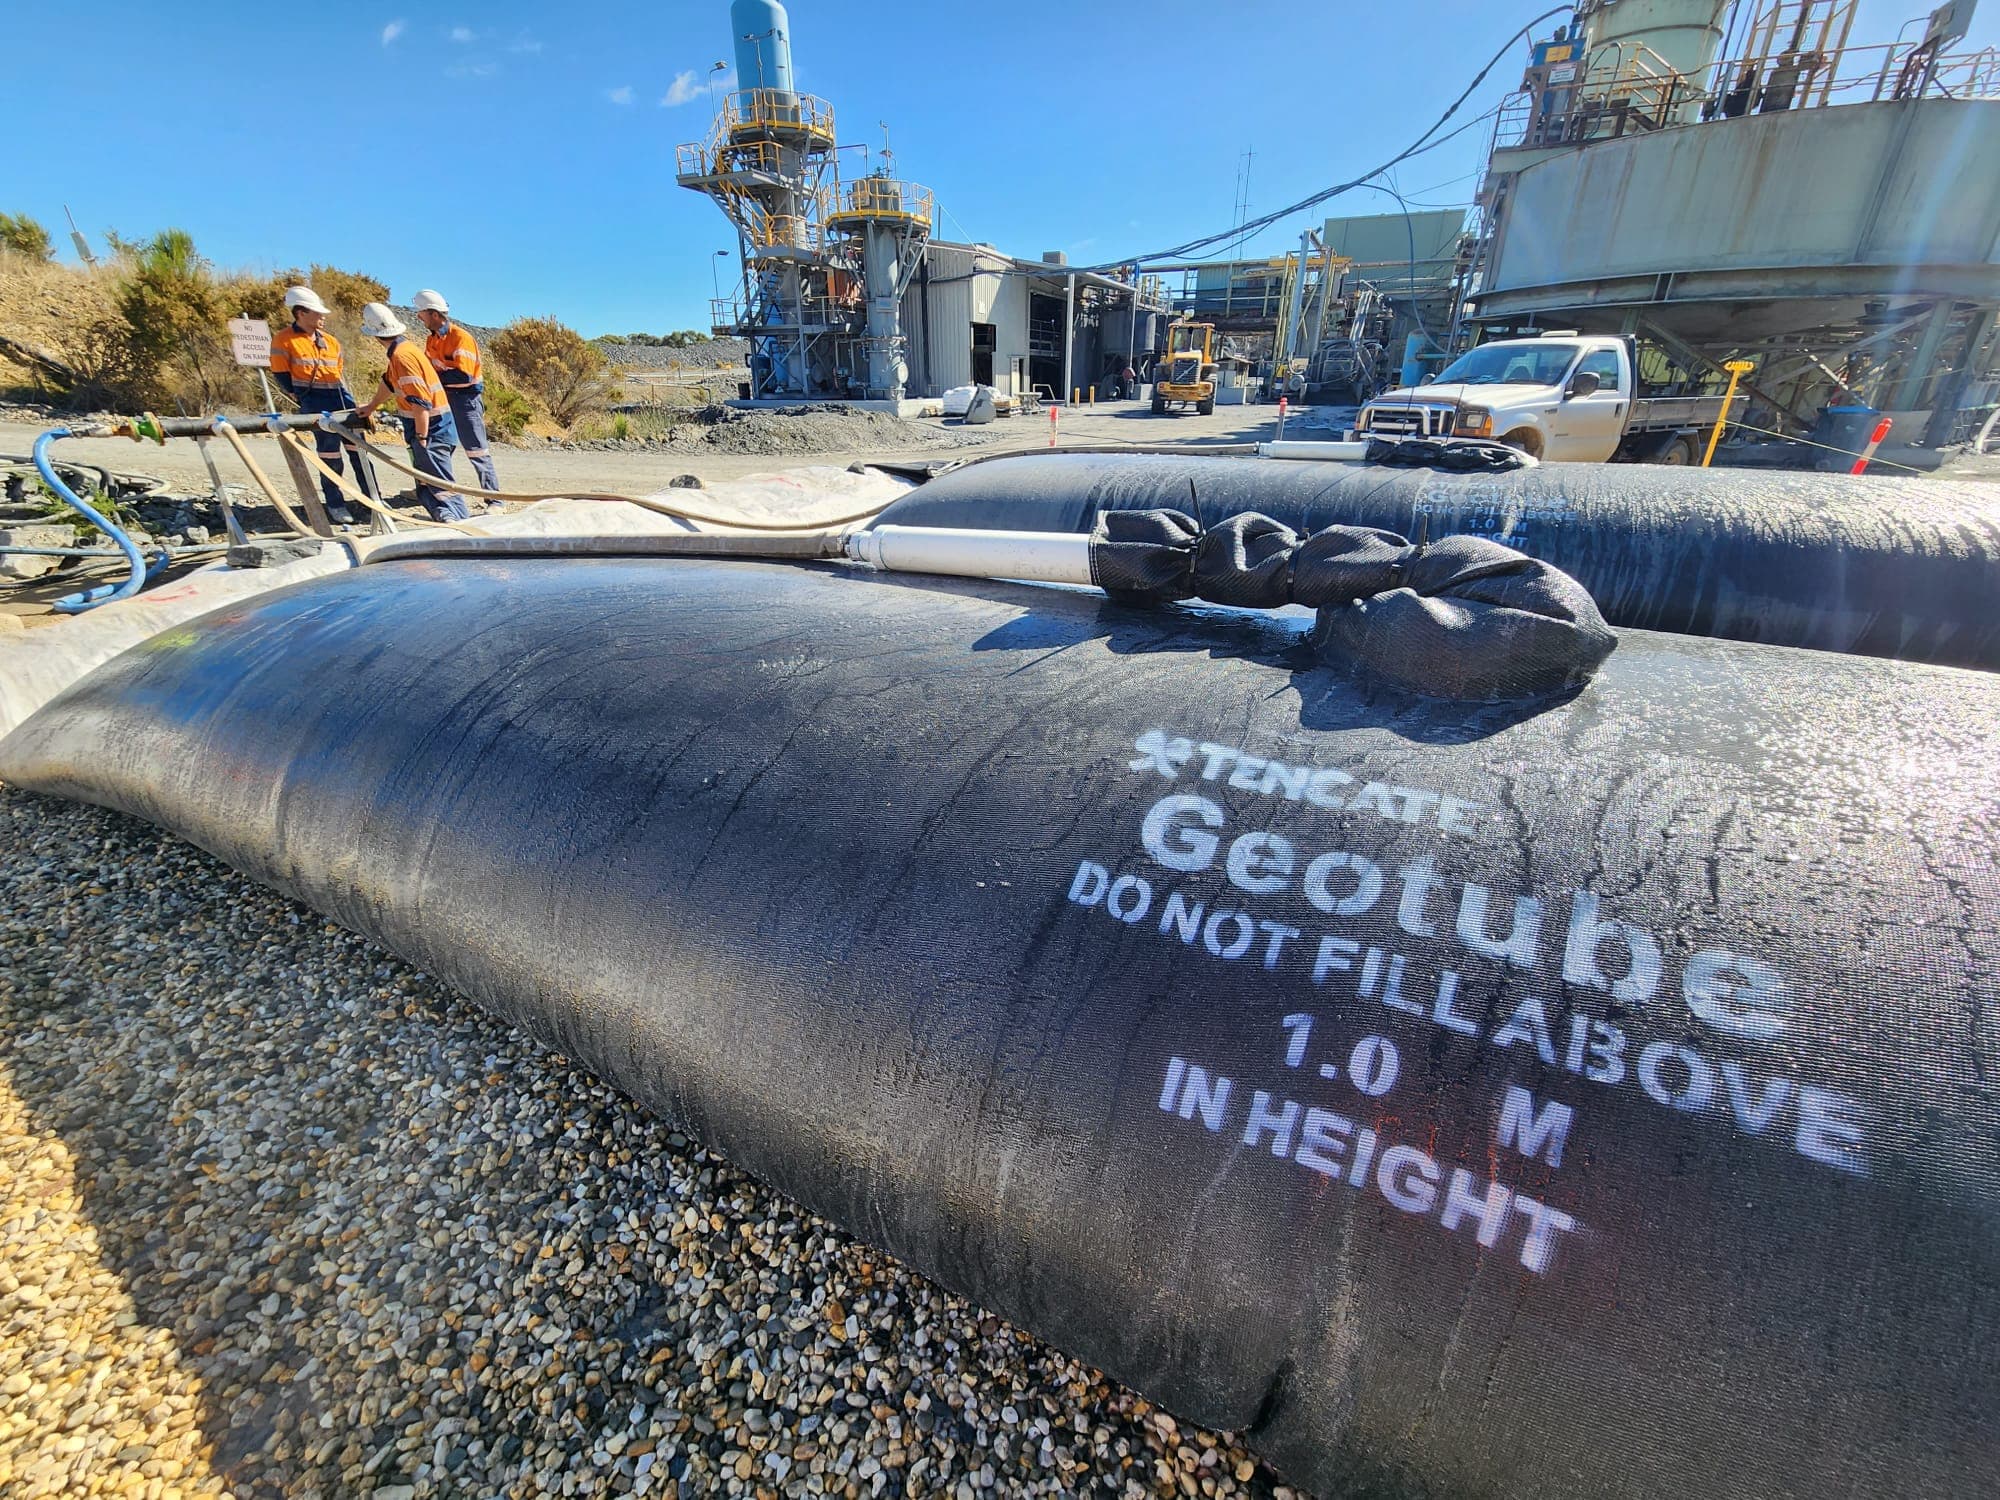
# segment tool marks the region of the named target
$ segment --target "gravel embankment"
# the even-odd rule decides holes
[[[401,962],[136,820],[0,788],[0,1495],[212,1496],[845,1495],[1288,1495],[1230,1439],[1179,1426],[1136,1396],[838,1233]]]
[[[738,338],[718,338],[679,348],[607,341],[601,346],[612,364],[621,368],[670,369],[725,369],[745,366],[748,356],[748,342]]]
[[[1001,435],[994,426],[965,427],[903,418],[889,413],[824,404],[762,409],[744,409],[715,404],[686,413],[664,436],[650,439],[616,438],[578,440],[564,445],[577,450],[615,451],[635,447],[663,448],[683,453],[767,456],[797,456],[852,452],[883,453],[896,451],[987,446]]]

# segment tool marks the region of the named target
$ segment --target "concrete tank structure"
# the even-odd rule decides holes
[[[1990,368],[2000,275],[2000,63],[1992,53],[1946,54],[1953,35],[1937,20],[1921,40],[1847,48],[1853,4],[1763,4],[1750,13],[1733,56],[1719,57],[1723,7],[1701,0],[1614,0],[1578,7],[1577,24],[1537,48],[1518,99],[1504,108],[1480,197],[1485,224],[1473,285],[1474,319],[1493,333],[1556,326],[1645,337],[1698,383],[1734,357],[1756,364],[1749,381],[1765,425],[1812,426],[1819,408],[1863,406],[1893,415],[1896,442],[1945,442],[1969,392]]]

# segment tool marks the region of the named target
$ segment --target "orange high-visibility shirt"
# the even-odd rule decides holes
[[[318,334],[307,334],[294,324],[273,334],[269,368],[296,388],[337,388],[344,382],[344,364],[340,344],[334,336],[322,329]]]
[[[476,341],[470,333],[457,324],[447,321],[443,329],[426,338],[425,351],[445,387],[480,387],[483,382],[483,366]]]
[[[446,396],[435,369],[421,348],[407,338],[399,338],[390,349],[382,384],[406,416],[413,416],[420,411],[438,413],[447,410]]]

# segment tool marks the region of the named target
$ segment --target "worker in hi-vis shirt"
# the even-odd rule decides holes
[[[344,357],[338,340],[323,327],[329,309],[309,286],[295,285],[286,290],[283,303],[291,315],[291,325],[272,335],[269,369],[283,390],[293,398],[302,412],[322,413],[351,410],[357,403],[344,380]],[[343,440],[333,432],[316,428],[312,436],[321,462],[334,473],[342,472]],[[356,521],[335,481],[323,474],[320,481],[328,519],[340,525]],[[357,448],[353,453],[357,481],[362,480],[362,458]]]
[[[412,303],[418,317],[429,331],[424,350],[444,386],[460,442],[484,489],[498,492],[499,486],[490,453],[483,408],[483,367],[478,344],[469,331],[450,320],[448,303],[438,291],[428,288],[418,291]]]
[[[434,478],[455,484],[451,453],[458,440],[450,407],[436,371],[422,349],[407,337],[408,330],[390,307],[380,302],[367,304],[362,313],[361,333],[380,340],[389,359],[379,388],[371,401],[358,410],[365,420],[386,401],[393,399],[399,409],[414,468]],[[420,479],[416,486],[417,496],[433,520],[467,520],[470,513],[459,495],[427,485]]]

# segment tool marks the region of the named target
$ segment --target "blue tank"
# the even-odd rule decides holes
[[[768,88],[791,92],[793,88],[788,17],[784,6],[773,0],[733,0],[730,11],[738,89]]]

